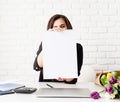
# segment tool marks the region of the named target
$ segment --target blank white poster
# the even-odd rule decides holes
[[[77,66],[77,53],[76,42],[74,38],[74,34],[75,35],[73,31],[71,30],[68,30],[60,32],[48,31],[43,34],[43,42],[42,40],[43,48],[43,78],[46,79],[57,79],[58,77],[65,78],[76,78],[78,77]]]

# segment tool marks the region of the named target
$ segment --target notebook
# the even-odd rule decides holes
[[[38,98],[89,98],[90,96],[90,90],[86,88],[40,88],[37,92],[36,94]]]
[[[24,87],[26,86],[21,84],[15,83],[4,83],[0,84],[0,91],[4,91],[11,90],[18,88]]]

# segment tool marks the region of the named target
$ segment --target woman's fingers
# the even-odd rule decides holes
[[[64,81],[64,79],[60,77],[59,76],[57,80],[60,81]]]

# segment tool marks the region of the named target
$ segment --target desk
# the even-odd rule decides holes
[[[7,101],[12,102],[120,102],[120,100],[116,99],[112,100],[108,100],[103,97],[97,100],[95,100],[91,98],[37,98],[36,96],[36,92],[38,91],[35,92],[31,94],[17,94],[19,93],[4,95],[0,96],[0,101],[3,102],[9,102]],[[55,83],[49,82],[49,84],[50,84],[56,88],[66,87],[79,88],[89,88],[91,92],[92,91],[99,91],[103,88],[102,87],[95,85],[93,85],[95,84],[91,82],[85,83],[81,83],[79,82],[75,85],[60,83]],[[46,84],[46,82],[36,83],[31,83],[33,84],[25,82],[24,84],[23,82],[21,83],[29,87],[36,87],[38,89],[44,87],[49,87]]]

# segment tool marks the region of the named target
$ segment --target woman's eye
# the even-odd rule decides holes
[[[61,25],[60,28],[65,28],[65,25]]]

